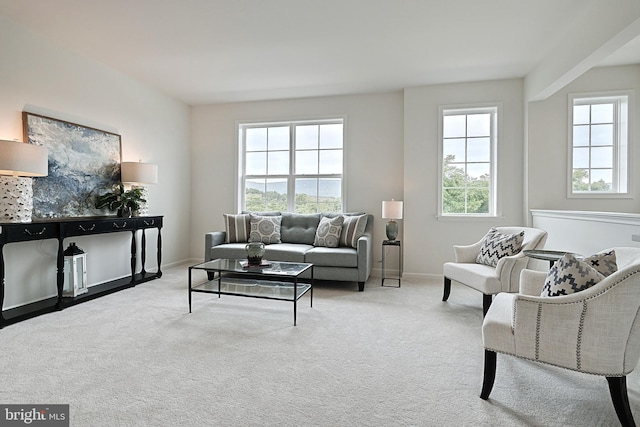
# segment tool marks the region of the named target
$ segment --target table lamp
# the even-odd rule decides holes
[[[141,188],[142,190],[143,197],[146,201],[142,203],[138,211],[139,215],[144,216],[148,214],[148,190],[143,184],[157,184],[158,180],[158,165],[147,163],[137,162],[121,162],[121,182],[132,184],[132,188]]]
[[[33,190],[31,177],[48,176],[48,156],[47,149],[41,146],[15,141],[0,140],[0,222],[30,222],[33,208]]]
[[[386,233],[388,240],[395,241],[398,235],[398,224],[395,220],[403,218],[403,201],[396,201],[392,199],[391,201],[382,201],[382,219],[390,219],[386,225]]]

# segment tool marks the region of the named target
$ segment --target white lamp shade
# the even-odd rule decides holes
[[[0,175],[5,175],[29,177],[48,176],[48,153],[46,148],[32,144],[14,141],[0,140]]]
[[[387,219],[403,219],[403,201],[398,201],[392,200],[390,201],[382,201],[382,218]]]
[[[121,162],[121,182],[147,184],[156,184],[158,181],[158,165],[139,162]]]

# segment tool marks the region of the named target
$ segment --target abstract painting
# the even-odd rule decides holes
[[[54,218],[104,216],[107,212],[95,208],[96,196],[111,190],[114,184],[120,183],[121,145],[121,135],[31,113],[23,112],[23,131],[26,142],[48,148],[48,176],[33,178],[33,218]]]

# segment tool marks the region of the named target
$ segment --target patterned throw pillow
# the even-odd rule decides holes
[[[282,216],[261,216],[250,214],[250,227],[249,242],[261,242],[265,244],[270,244],[281,243],[281,235],[280,233]]]
[[[358,239],[363,235],[366,227],[368,218],[366,214],[361,215],[352,215],[344,216],[344,221],[340,238],[340,246],[344,246],[348,247],[357,248]]]
[[[587,263],[576,259],[574,255],[567,253],[551,267],[544,284],[541,295],[543,297],[549,297],[572,294],[591,287],[601,281],[605,277]]]
[[[247,214],[240,214],[236,215],[230,214],[223,214],[226,231],[226,243],[239,243],[248,242],[250,230],[250,216]]]
[[[337,216],[333,218],[325,217],[323,216],[321,219],[317,228],[314,242],[314,246],[321,246],[333,248],[338,247],[343,226],[344,220],[344,216]]]
[[[491,228],[483,240],[480,251],[476,259],[476,263],[483,264],[495,267],[500,259],[506,256],[510,256],[518,254],[520,252],[524,238],[524,231],[516,234],[502,234],[498,232],[496,228]]]
[[[612,250],[608,252],[604,252],[592,255],[586,258],[582,259],[582,261],[588,264],[595,269],[601,274],[606,277],[613,273],[617,271],[617,265],[615,252],[616,251]]]

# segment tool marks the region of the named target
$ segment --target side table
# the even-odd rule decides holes
[[[396,280],[398,281],[398,288],[402,287],[401,286],[402,268],[402,252],[401,241],[397,240],[383,240],[382,245],[382,281],[381,286],[385,286],[384,283],[385,279]],[[386,277],[385,272],[385,247],[389,246],[394,246],[398,248],[398,277]]]
[[[566,251],[540,250],[524,250],[523,254],[528,257],[541,260],[549,261],[549,267],[551,268],[555,263],[567,253],[571,253]],[[572,254],[578,258],[584,257],[581,254],[572,253]]]

